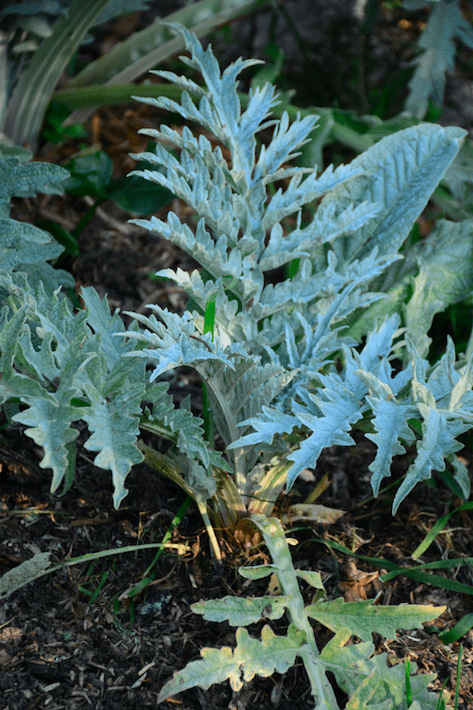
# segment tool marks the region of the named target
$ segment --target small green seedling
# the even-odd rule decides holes
[[[298,659],[302,661],[308,677],[315,710],[341,710],[327,673],[331,672],[339,686],[349,697],[345,710],[408,710],[437,710],[438,697],[426,689],[435,676],[431,674],[413,675],[417,667],[412,663],[408,674],[402,663],[389,667],[386,654],[373,655],[374,649],[371,637],[374,632],[392,640],[399,628],[422,628],[422,623],[436,619],[446,608],[427,605],[401,605],[390,607],[374,605],[372,600],[345,603],[342,597],[327,601],[320,600],[305,607],[299,584],[300,579],[319,591],[324,589],[319,572],[294,569],[285,534],[278,519],[255,514],[252,519],[261,532],[272,559],[272,564],[240,568],[240,574],[247,579],[260,579],[273,575],[277,576],[282,594],[250,598],[232,596],[193,604],[191,608],[207,620],[215,622],[227,621],[232,626],[237,626],[235,648],[205,648],[201,650],[202,659],[191,662],[163,686],[158,698],[158,702],[197,685],[204,689],[228,679],[233,690],[237,692],[255,676],[268,677],[275,672],[284,674]],[[286,612],[289,624],[286,636],[276,635],[268,622],[263,628],[260,639],[252,637],[244,627],[265,620],[269,622],[280,619]],[[318,647],[310,618],[329,628],[335,635],[321,651]],[[348,645],[353,635],[359,642]]]

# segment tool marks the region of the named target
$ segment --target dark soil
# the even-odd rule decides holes
[[[108,709],[154,707],[159,690],[173,672],[197,657],[204,646],[234,645],[234,632],[228,625],[205,622],[188,608],[195,601],[233,594],[257,594],[265,591],[254,582],[248,589],[237,573],[238,565],[265,561],[264,551],[258,548],[246,553],[230,538],[222,539],[226,558],[221,575],[214,572],[205,534],[197,512],[191,508],[171,539],[186,546],[179,555],[169,551],[153,564],[155,549],[119,555],[120,547],[161,542],[185,495],[146,465],[136,466],[127,479],[129,494],[118,511],[112,509],[110,474],[94,467],[85,451],[80,449],[74,486],[62,497],[49,494],[50,475],[37,466],[38,455],[18,430],[10,430],[1,452],[0,573],[5,572],[39,552],[50,552],[52,561],[59,562],[94,551],[116,549],[116,556],[70,567],[33,582],[10,596],[0,607],[0,708],[19,710],[38,708],[77,710],[90,707]],[[452,507],[451,494],[440,485],[417,490],[394,519],[390,514],[390,495],[384,494],[375,502],[369,501],[368,466],[373,457],[373,445],[361,439],[352,449],[333,448],[322,456],[315,472],[315,482],[327,472],[332,483],[320,501],[348,512],[333,525],[286,525],[300,544],[294,550],[295,565],[320,571],[330,599],[343,594],[346,601],[378,597],[377,604],[417,603],[448,607],[435,623],[440,630],[450,628],[471,609],[471,598],[399,576],[384,584],[379,578],[386,570],[358,559],[357,555],[382,558],[406,567],[414,565],[410,556],[434,521]],[[191,690],[162,705],[164,709],[177,705],[190,710],[290,708],[297,702],[310,709],[311,699],[303,669],[298,665],[284,676],[254,681],[236,698],[226,686],[215,686],[207,691]],[[426,630],[399,631],[395,641],[376,640],[378,651],[386,651],[391,661],[408,658],[423,672],[437,672],[436,690],[447,680],[446,691],[454,692],[458,644],[445,645]],[[470,554],[473,541],[471,518],[465,514],[422,557],[423,563]],[[465,636],[460,709],[467,710],[473,687],[471,670],[473,634]],[[280,513],[308,494],[313,483],[304,483],[281,501]],[[330,549],[322,541],[335,541],[352,551],[351,557]],[[460,568],[454,578],[471,585],[471,570]],[[132,589],[147,575],[150,581],[143,592],[132,597]],[[330,638],[324,629],[315,628],[321,646]],[[406,456],[396,462],[394,476],[406,469]],[[270,622],[276,632],[284,633],[284,622]]]
[[[0,575],[40,552],[49,552],[56,563],[99,550],[117,550],[112,557],[68,567],[27,585],[0,604],[0,710],[117,710],[155,707],[159,690],[175,671],[197,657],[204,646],[233,645],[234,631],[228,625],[205,622],[189,608],[198,599],[262,593],[261,582],[248,586],[236,571],[239,565],[266,561],[263,547],[244,551],[229,533],[220,531],[225,559],[223,569],[216,574],[201,519],[192,505],[171,538],[184,547],[169,549],[156,560],[156,549],[120,554],[120,548],[161,542],[186,495],[146,465],[135,466],[127,478],[129,493],[119,510],[113,510],[110,473],[94,467],[88,452],[79,443],[76,476],[71,489],[62,496],[49,494],[50,472],[40,469],[41,454],[18,426],[4,429],[0,445]],[[417,603],[448,607],[434,625],[419,631],[400,630],[394,642],[375,638],[377,652],[387,652],[390,661],[409,659],[423,672],[435,672],[438,677],[432,687],[438,691],[443,684],[452,699],[455,693],[458,643],[444,645],[436,633],[453,627],[465,614],[472,612],[472,597],[401,576],[382,582],[383,569],[358,557],[383,558],[406,567],[415,566],[411,554],[437,520],[460,503],[438,477],[414,491],[402,505],[396,517],[391,517],[392,488],[372,500],[368,467],[374,456],[374,445],[359,435],[351,448],[334,447],[323,454],[311,480],[297,483],[290,495],[282,497],[277,513],[284,515],[290,504],[303,501],[326,473],[331,483],[318,502],[347,512],[335,524],[308,524],[289,520],[286,527],[300,544],[292,550],[296,566],[320,571],[330,599],[342,595],[347,601],[377,597],[377,604]],[[111,307],[146,313],[146,304],[154,302],[177,311],[185,305],[183,297],[171,284],[154,281],[150,275],[163,267],[194,269],[192,259],[144,230],[126,222],[132,216],[108,201],[98,211],[79,238],[80,257],[66,257],[60,265],[73,273],[79,285],[94,285],[101,295],[107,293]],[[177,706],[187,710],[288,710],[312,707],[309,685],[300,663],[285,675],[256,680],[234,696],[227,684],[204,691],[195,688],[161,704],[164,710]],[[113,157],[116,178],[135,167],[128,153],[145,149],[145,139],[136,135],[140,127],[157,125],[161,117],[147,106],[101,108],[88,124],[93,142]],[[88,208],[91,201],[69,195],[14,201],[15,217],[31,221],[53,218],[72,231]],[[423,563],[472,555],[473,543],[473,517],[466,511],[451,518],[448,526],[421,558]],[[470,630],[462,639],[464,650],[458,709],[470,709],[473,686],[473,634]],[[78,141],[68,140],[58,146],[42,145],[38,158],[63,163],[78,150]],[[400,33],[396,17],[382,15],[379,56],[390,56],[388,50]],[[460,567],[435,573],[471,585],[473,580],[471,567]],[[405,472],[415,452],[409,451],[393,465],[393,482]],[[180,390],[198,392],[198,384],[186,375]],[[162,210],[172,209],[186,218],[186,207],[176,201]],[[320,647],[331,637],[323,628],[315,628]],[[380,82],[388,75],[388,63],[379,61]],[[350,556],[328,546],[331,541],[350,549]],[[461,452],[470,469],[473,456],[468,448]],[[276,632],[285,632],[283,620],[270,623]],[[112,45],[119,26],[111,24],[108,37]],[[138,595],[134,586],[149,580]],[[348,36],[355,30],[344,23]],[[334,29],[339,41],[346,35]]]

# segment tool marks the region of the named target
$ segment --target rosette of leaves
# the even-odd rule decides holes
[[[158,275],[173,279],[189,294],[191,307],[181,316],[151,304],[152,316],[133,315],[145,329],[127,334],[141,345],[135,354],[153,365],[151,381],[180,366],[194,367],[203,380],[211,405],[213,419],[232,469],[232,476],[215,472],[219,486],[214,505],[224,524],[232,525],[247,512],[269,513],[284,484],[289,489],[303,469],[314,467],[323,448],[334,445],[353,445],[350,429],[361,424],[379,449],[371,466],[373,491],[377,495],[382,478],[389,476],[393,456],[404,451],[405,444],[417,441],[418,454],[395,498],[394,512],[413,487],[450,463],[465,496],[470,492],[467,472],[454,454],[462,447],[456,438],[472,426],[471,362],[455,361],[453,342],[439,362],[431,367],[415,345],[425,333],[399,341],[400,318],[395,312],[372,327],[361,348],[347,326],[353,316],[383,297],[383,292],[370,290],[370,284],[390,265],[403,258],[398,252],[431,194],[456,155],[466,132],[424,123],[386,137],[346,166],[322,172],[288,165],[316,125],[317,116],[307,116],[290,123],[285,113],[279,121],[270,116],[278,97],[271,83],[252,91],[243,111],[237,93],[239,73],[257,62],[240,59],[221,72],[210,47],[204,50],[195,36],[175,26],[184,37],[190,55],[182,60],[201,74],[205,87],[170,72],[156,72],[182,89],[181,103],[163,98],[141,100],[179,115],[205,129],[196,137],[186,125],[179,131],[164,125],[142,131],[157,141],[155,150],[135,156],[156,168],[135,173],[170,190],[194,209],[197,218],[195,231],[170,211],[167,218],[133,221],[183,248],[201,264],[202,271],[162,270]],[[267,276],[297,261],[296,273],[273,284]],[[270,143],[262,145],[257,136],[272,131]],[[319,203],[312,216],[306,217],[304,206]],[[396,357],[405,362],[397,372],[391,362]]]
[[[153,304],[151,316],[137,315],[129,330],[92,288],[81,290],[85,309],[76,311],[60,287],[74,285],[70,276],[49,265],[62,251],[46,233],[9,217],[9,198],[59,190],[66,171],[43,163],[28,163],[4,149],[0,162],[1,255],[0,394],[12,420],[27,426],[25,431],[44,451],[41,467],[53,469],[52,490],[73,482],[77,421],[86,422],[90,435],[84,446],[97,454],[93,463],[112,472],[115,507],[126,496],[126,475],[143,457],[195,498],[212,535],[206,508],[210,498],[218,522],[232,527],[249,512],[270,514],[282,487],[290,488],[304,467],[314,467],[324,446],[353,444],[350,429],[360,425],[379,448],[371,466],[374,493],[389,473],[392,456],[403,452],[406,443],[417,441],[418,455],[396,495],[394,510],[415,485],[449,463],[465,497],[470,492],[467,471],[456,456],[459,436],[472,422],[471,359],[456,361],[453,342],[433,367],[424,358],[423,334],[409,329],[404,341],[399,341],[399,315],[392,314],[370,329],[362,346],[348,325],[366,306],[375,307],[384,294],[369,285],[401,257],[398,252],[413,223],[459,149],[464,131],[430,124],[415,126],[383,139],[351,163],[318,175],[316,170],[288,166],[316,123],[315,115],[297,119],[291,126],[286,115],[276,122],[270,115],[277,98],[270,83],[253,91],[243,112],[236,91],[240,71],[255,62],[239,60],[221,72],[210,48],[204,51],[193,34],[182,32],[191,56],[184,61],[201,73],[207,88],[167,72],[163,74],[182,89],[181,104],[165,99],[149,100],[203,126],[208,136],[195,137],[186,126],[180,132],[165,126],[148,134],[175,147],[177,158],[158,141],[155,151],[138,156],[153,166],[138,173],[170,190],[191,205],[199,218],[194,231],[170,211],[167,220],[136,221],[187,250],[204,268],[193,273],[165,270],[159,274],[176,280],[192,299],[192,306],[180,316]],[[213,421],[225,449],[223,456],[187,406],[175,408],[162,375],[180,366],[194,367],[203,380]],[[138,442],[140,429],[149,429],[172,443],[166,456]],[[294,274],[274,283],[267,277],[299,260]],[[264,129],[273,133],[268,145],[259,145],[258,134]],[[419,314],[424,315],[426,298],[419,292]],[[304,207],[318,203],[317,211],[308,218]],[[404,364],[393,369],[393,356]]]

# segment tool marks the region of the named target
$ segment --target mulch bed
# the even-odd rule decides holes
[[[78,710],[84,708],[155,707],[158,691],[175,671],[197,657],[204,646],[233,645],[234,631],[225,624],[205,622],[188,608],[194,601],[234,594],[259,594],[265,591],[254,582],[249,588],[237,573],[238,565],[265,561],[264,553],[256,548],[246,552],[228,538],[223,547],[227,554],[222,573],[215,574],[199,515],[191,508],[171,540],[185,544],[188,550],[180,556],[167,552],[152,567],[154,578],[143,592],[130,599],[130,591],[140,582],[153,561],[155,550],[144,550],[69,567],[34,582],[11,595],[0,608],[0,709],[22,710],[37,708]],[[49,494],[49,474],[34,463],[37,454],[19,429],[8,432],[8,449],[2,448],[0,531],[0,574],[39,552],[51,552],[51,559],[58,562],[90,552],[161,541],[185,495],[146,465],[136,466],[126,481],[130,492],[118,512],[111,507],[111,481],[108,473],[94,467],[85,451],[80,447],[75,485],[63,497]],[[326,505],[344,509],[348,513],[333,525],[287,525],[300,544],[294,551],[295,565],[320,571],[330,598],[343,595],[346,601],[378,597],[378,603],[406,603],[446,605],[448,610],[434,623],[442,630],[452,627],[471,607],[471,598],[398,576],[386,584],[378,579],[383,570],[359,560],[355,554],[383,558],[408,567],[413,562],[408,558],[433,522],[446,511],[451,495],[441,487],[418,489],[393,519],[388,494],[369,504],[368,469],[373,453],[372,443],[361,440],[354,448],[332,448],[321,457],[315,475],[316,481],[327,472],[332,483],[320,500]],[[175,706],[193,710],[277,708],[287,710],[296,702],[309,709],[311,700],[303,668],[298,664],[283,677],[256,680],[234,698],[228,686],[215,686],[207,691],[190,690],[161,705],[166,710]],[[387,652],[391,661],[408,658],[422,671],[438,673],[435,689],[447,680],[446,690],[453,693],[459,644],[445,645],[427,630],[399,631],[395,641],[375,639],[378,652]],[[468,554],[473,544],[471,517],[463,516],[460,527],[448,530],[421,558],[425,562]],[[465,637],[460,709],[466,710],[473,687],[473,633]],[[304,483],[282,499],[280,512],[309,493],[309,483]],[[350,557],[331,550],[318,540],[335,540],[355,553]],[[461,567],[455,579],[472,584],[471,571]],[[316,637],[322,646],[331,634],[316,626]],[[402,473],[407,457],[398,457],[394,475]],[[284,633],[284,620],[270,623],[276,633]],[[310,589],[303,590],[309,603]],[[260,634],[256,626],[249,631]]]

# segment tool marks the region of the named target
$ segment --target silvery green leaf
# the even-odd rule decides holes
[[[310,241],[310,237],[298,228],[294,229],[290,234],[284,234],[281,224],[277,223],[272,227],[267,244],[259,260],[259,266],[264,271],[278,268],[296,258],[308,257],[310,254],[308,250],[311,245]]]
[[[118,332],[124,333],[125,329],[123,321],[118,314],[118,309],[112,316],[110,313],[110,308],[105,298],[101,299],[94,288],[81,288],[81,296],[87,313],[86,317],[86,321],[93,331],[101,336],[101,348],[106,358],[108,368],[112,369],[116,364],[122,354],[128,352],[132,349],[131,343],[127,343],[124,338],[119,338],[114,335]]]
[[[396,315],[387,320],[379,329],[369,335],[365,346],[360,354],[343,347],[346,364],[343,377],[333,371],[325,375],[319,375],[320,386],[317,390],[317,394],[308,394],[306,407],[293,407],[294,415],[313,432],[307,439],[303,440],[299,448],[288,455],[288,459],[294,462],[288,472],[287,483],[288,490],[304,468],[313,468],[322,450],[331,445],[350,445],[354,443],[349,433],[353,424],[361,418],[369,405],[363,402],[368,391],[366,385],[357,374],[357,370],[376,373],[380,371],[382,361],[390,352],[393,338],[399,323],[399,317]]]
[[[437,4],[433,6],[424,30],[420,37],[418,44],[424,50],[413,62],[417,67],[409,83],[411,91],[405,105],[406,110],[422,119],[428,110],[428,100],[430,97],[436,106],[442,106],[446,77],[446,73],[454,68],[455,46],[454,39],[461,39],[469,48],[473,48],[473,31],[469,22],[463,16],[457,0],[437,0]]]
[[[51,468],[53,472],[51,491],[55,492],[60,484],[68,467],[69,455],[67,445],[75,440],[78,435],[78,430],[71,427],[72,423],[82,417],[85,409],[76,407],[70,404],[72,398],[77,395],[77,389],[66,386],[58,388],[55,394],[56,402],[52,402],[47,399],[27,395],[22,398],[23,402],[28,405],[27,409],[13,416],[13,419],[27,426],[25,433],[44,449],[44,456],[40,464],[41,468]]]
[[[241,437],[226,447],[230,450],[244,446],[252,446],[256,444],[264,443],[271,444],[275,435],[286,433],[291,433],[294,428],[300,424],[296,417],[271,408],[263,405],[260,413],[256,416],[243,421],[239,422],[239,426],[251,426],[254,430],[254,432]]]
[[[267,176],[273,176],[282,164],[291,160],[297,155],[294,151],[306,142],[307,138],[317,122],[317,116],[307,116],[302,119],[299,117],[289,125],[289,116],[285,111],[276,125],[272,140],[268,147],[262,146],[254,171],[252,179],[251,186],[255,185],[261,180]]]
[[[2,267],[7,269],[12,258],[9,254],[10,251],[16,258],[17,262],[23,261],[26,262],[35,260],[35,256],[27,251],[21,241],[20,237],[30,243],[37,245],[50,243],[51,239],[46,233],[33,225],[26,223],[22,223],[8,217],[0,217],[1,241],[0,252]]]
[[[427,335],[434,314],[442,311],[449,305],[468,297],[473,287],[473,280],[471,272],[472,230],[471,220],[455,223],[439,219],[427,240],[421,240],[408,250],[403,261],[389,267],[384,276],[375,282],[375,287],[388,295],[363,313],[357,315],[357,320],[349,325],[355,338],[359,338],[371,329],[376,320],[380,321],[391,312],[402,312],[410,336],[425,356],[430,341]],[[431,267],[434,278],[428,277]],[[410,294],[414,285],[414,297]]]
[[[183,407],[175,408],[172,398],[167,392],[168,384],[164,382],[147,384],[146,393],[142,398],[152,407],[146,406],[145,415],[141,422],[141,426],[175,443],[179,451],[191,459],[199,459],[207,470],[210,466],[216,466],[221,469],[231,471],[230,467],[218,451],[213,450],[205,439],[202,427],[202,420]]]
[[[319,309],[325,312],[328,308],[332,314],[331,320],[343,318],[356,308],[362,307],[363,299],[367,297],[371,299],[379,297],[372,294],[367,296],[355,290],[357,286],[362,285],[379,275],[393,259],[378,258],[376,251],[360,262],[355,261],[345,270],[336,271],[337,260],[334,254],[329,252],[327,269],[323,272],[313,273],[313,267],[308,259],[302,260],[296,276],[274,285],[269,284],[264,288],[259,302],[254,310],[260,317],[286,310],[290,305],[310,303],[318,297],[318,301],[315,305],[315,314]],[[347,310],[347,298],[353,293],[353,297]],[[258,305],[262,310],[261,316],[258,310]],[[340,296],[335,295],[341,290]],[[345,304],[345,310],[340,311]],[[334,302],[329,306],[330,301]]]
[[[136,156],[162,166],[162,171],[156,170],[138,170],[131,173],[158,184],[169,190],[196,210],[205,221],[207,225],[218,234],[225,234],[232,247],[237,244],[240,225],[236,209],[233,204],[234,199],[229,188],[225,183],[229,171],[225,163],[226,171],[219,166],[215,167],[218,158],[209,160],[210,156],[205,153],[205,158],[199,153],[192,155],[185,148],[181,152],[179,161],[175,158],[162,146],[158,144],[155,149],[155,155],[147,153]],[[211,162],[210,168],[206,163]],[[222,151],[218,150],[219,156]]]
[[[0,578],[0,600],[5,599],[16,590],[45,575],[47,571],[51,566],[50,558],[51,552],[35,553],[32,558],[26,560],[5,573]]]
[[[348,627],[353,635],[357,636],[363,641],[372,641],[372,633],[379,633],[385,638],[393,640],[396,636],[396,630],[403,628],[407,629],[423,628],[422,623],[435,620],[445,607],[436,607],[429,605],[402,604],[393,606],[374,605],[372,600],[345,602],[341,596],[330,601],[321,601],[307,606],[305,610],[308,616],[317,620],[335,633],[339,632]]]
[[[233,690],[237,691],[241,689],[244,681],[249,682],[257,675],[267,678],[275,672],[284,673],[294,664],[298,651],[305,642],[305,634],[291,624],[287,636],[276,636],[268,625],[263,628],[260,641],[251,637],[245,629],[239,628],[236,633],[236,648],[224,647],[220,649],[206,648],[201,650],[202,660],[189,662],[184,669],[175,673],[172,679],[165,684],[158,696],[158,703],[186,689],[198,686],[206,690],[212,685],[228,679]]]
[[[33,197],[39,192],[47,194],[62,194],[64,190],[63,183],[69,176],[68,171],[60,166],[42,162],[35,162],[21,163],[16,156],[2,156],[0,160],[0,204],[8,203],[11,196],[24,197]]]
[[[408,470],[406,476],[397,491],[393,503],[393,515],[397,512],[399,505],[415,486],[419,482],[427,480],[431,477],[432,471],[445,471],[445,459],[461,449],[464,445],[457,441],[456,437],[470,429],[471,423],[465,424],[460,420],[447,418],[444,413],[419,401],[417,405],[423,419],[422,426],[422,439],[417,446],[417,458]]]
[[[469,499],[471,491],[471,487],[470,476],[468,468],[460,461],[458,457],[453,454],[447,457],[447,459],[454,471],[453,476],[455,480],[460,487],[465,499]]]
[[[127,356],[137,356],[146,359],[155,364],[155,368],[151,374],[150,381],[154,381],[157,377],[167,371],[183,365],[195,365],[204,361],[219,361],[232,370],[234,367],[229,355],[233,353],[242,353],[237,346],[231,346],[227,354],[226,349],[212,339],[210,334],[201,334],[194,326],[191,313],[180,317],[156,306],[151,307],[159,314],[164,322],[159,322],[154,315],[148,318],[140,314],[128,313],[149,328],[143,332],[133,331],[119,334],[147,343],[153,347],[126,353]]]
[[[216,622],[228,621],[231,626],[246,626],[256,623],[262,619],[278,620],[282,617],[288,604],[289,598],[283,595],[273,596],[268,596],[262,597],[247,597],[227,596],[221,599],[198,602],[191,605],[192,611],[202,615],[205,620]]]
[[[195,344],[195,339],[191,340],[183,334],[177,342],[171,342],[163,343],[160,350],[144,348],[143,350],[129,354],[135,354],[146,359],[155,366],[153,371],[150,377],[150,381],[154,381],[158,377],[169,370],[173,370],[177,367],[184,366],[194,366],[207,360],[218,361],[224,364],[230,368],[233,368],[233,364],[227,357],[222,349],[215,346],[210,337],[200,339],[200,336],[196,336],[198,345]]]
[[[85,385],[84,389],[92,406],[84,410],[82,417],[87,423],[92,434],[84,445],[87,450],[98,452],[94,460],[94,464],[99,467],[111,471],[114,488],[113,501],[116,509],[128,492],[124,487],[124,481],[132,466],[143,461],[143,455],[136,446],[139,429],[140,402],[143,395],[143,386],[140,382],[132,384],[125,380],[122,388],[115,391],[114,396],[104,397],[93,385]]]
[[[277,571],[278,567],[276,565],[268,564],[260,565],[239,567],[238,570],[239,574],[245,578],[253,580],[265,578],[273,574]]]
[[[280,365],[271,363],[261,366],[259,357],[254,357],[235,361],[235,369],[231,371],[210,365],[212,372],[206,372],[201,366],[197,368],[201,375],[205,379],[210,399],[213,405],[213,412],[215,424],[221,435],[230,454],[234,470],[245,477],[245,485],[249,489],[252,485],[248,475],[257,462],[261,447],[250,451],[243,451],[241,447],[246,445],[240,427],[249,425],[249,419],[260,412],[273,401],[292,379],[293,374],[284,371]]]
[[[310,570],[296,569],[296,576],[308,583],[312,587],[319,590],[325,590],[320,573]]]
[[[3,363],[2,373],[2,377],[0,381],[0,404],[6,403],[9,399],[19,399],[24,402],[29,401],[43,400],[56,408],[58,404],[54,394],[48,391],[47,387],[28,375],[22,374],[18,372],[9,365]]]
[[[301,206],[313,201],[348,180],[362,173],[363,171],[351,165],[342,165],[335,169],[331,165],[318,178],[316,170],[310,171],[300,168],[291,179],[289,185],[284,192],[280,187],[271,198],[264,216],[264,229],[269,229],[288,215],[300,210]]]
[[[455,372],[461,376],[457,380],[455,377],[455,383],[450,393],[450,396],[448,402],[448,409],[454,409],[459,410],[463,409],[463,405],[467,408],[472,406],[473,369],[473,358],[470,356],[469,360],[458,369],[455,366]],[[447,348],[450,344],[450,341],[447,342]],[[435,372],[434,368],[431,377],[432,377]]]
[[[371,484],[374,495],[378,495],[382,478],[391,476],[390,469],[394,455],[404,454],[406,450],[399,440],[401,439],[408,443],[414,443],[415,435],[408,425],[407,420],[416,416],[417,408],[411,404],[396,401],[392,394],[390,399],[378,399],[368,396],[366,398],[374,415],[372,422],[376,432],[375,434],[366,434],[366,437],[376,443],[377,449],[375,460],[370,464],[369,468],[372,473]]]
[[[1,357],[4,364],[10,365],[15,355],[18,339],[18,334],[21,332],[27,316],[28,304],[23,304],[13,311],[7,306],[3,306],[1,312],[0,345]]]
[[[231,341],[248,342],[258,337],[258,323],[252,311],[238,311],[238,303],[236,299],[232,299],[226,294],[225,287],[229,293],[235,285],[232,277],[226,279],[218,278],[214,281],[210,279],[204,282],[199,272],[195,269],[191,274],[178,268],[175,272],[170,269],[163,269],[156,274],[174,280],[192,299],[200,308],[203,314],[210,299],[215,298],[215,332],[222,345],[230,345]],[[196,324],[202,322],[202,315],[193,312],[193,317]]]
[[[454,344],[450,336],[447,336],[447,343],[445,351],[441,358],[424,374],[422,370],[416,372],[416,377],[413,381],[414,386],[417,380],[428,386],[428,390],[433,394],[434,400],[440,407],[453,408],[461,397],[464,392],[471,389],[471,382],[468,376],[462,380],[461,385],[459,382],[462,376],[461,372],[456,369],[456,360]]]
[[[34,163],[28,162],[14,155],[2,154],[0,158],[0,257],[2,268],[5,272],[16,270],[27,273],[30,285],[35,286],[42,281],[52,290],[62,284],[72,286],[75,282],[69,273],[54,269],[46,262],[59,256],[63,251],[63,247],[56,243],[49,234],[27,223],[17,221],[9,217],[9,199],[14,196],[34,196],[39,192],[58,194],[63,192],[63,181],[69,175],[66,170],[58,166],[39,162]]]
[[[421,356],[425,356],[432,340],[427,334],[430,329],[434,315],[444,310],[450,305],[466,298],[473,292],[473,220],[466,220],[460,223],[453,223],[441,219],[427,240],[421,240],[421,246],[413,250],[413,255],[417,260],[420,272],[413,278],[414,292],[405,309],[405,320],[409,335],[415,344]]]
[[[297,416],[300,422],[314,432],[307,438],[302,441],[298,449],[290,453],[287,458],[294,462],[287,474],[287,491],[291,488],[299,474],[306,468],[314,467],[323,449],[329,446],[336,445],[349,446],[353,445],[354,441],[348,432],[352,430],[352,425],[362,417],[363,410],[356,398],[342,390],[335,392],[324,392],[324,402],[317,402],[321,409],[324,416],[319,417],[308,412],[297,412]]]
[[[71,303],[57,291],[52,294],[46,291],[42,283],[40,283],[35,293],[37,316],[40,323],[37,328],[37,334],[42,338],[49,334],[54,336],[56,342],[55,357],[62,366],[62,358],[70,353],[70,343],[76,339],[85,341],[91,333],[84,329],[86,314],[80,311],[73,315]]]
[[[317,237],[321,234],[323,243],[332,242],[339,237],[352,234],[366,225],[383,209],[383,202],[374,202],[364,201],[357,205],[350,204],[346,209],[339,210],[339,205],[335,202],[329,202],[323,203],[317,211],[311,224],[303,231],[308,235]]]
[[[43,399],[57,406],[58,402],[53,393],[48,391],[50,384],[44,376],[52,375],[52,380],[57,375],[58,369],[51,348],[51,338],[48,338],[46,344],[42,343],[38,353],[33,347],[31,341],[31,332],[27,321],[28,305],[24,304],[9,318],[8,307],[2,309],[2,325],[0,331],[0,349],[1,353],[0,366],[1,371],[0,386],[0,399],[2,403],[7,401],[11,398],[21,398],[26,397]]]
[[[231,152],[233,170],[245,176],[246,185],[250,187],[254,163],[255,133],[274,100],[274,87],[266,85],[262,91],[256,90],[250,96],[250,102],[240,122],[241,110],[240,104],[236,91],[236,79],[242,70],[259,62],[255,60],[245,60],[239,59],[228,67],[222,74],[210,47],[206,50],[203,49],[196,37],[177,25],[169,25],[184,36],[186,47],[191,53],[191,58],[183,57],[183,61],[199,71],[202,75],[209,93],[201,98],[198,110],[183,91],[182,105],[189,117],[212,130],[220,140],[226,141]],[[178,110],[182,114],[182,107]],[[165,106],[171,111],[170,106]]]
[[[25,366],[29,369],[33,370],[39,380],[53,382],[56,378],[60,377],[61,371],[54,354],[55,346],[55,340],[52,333],[46,333],[44,338],[40,342],[37,349],[33,346],[31,329],[29,325],[25,324],[18,335],[18,344],[21,350]]]
[[[350,632],[346,629],[341,631],[324,646],[321,653],[321,659],[327,669],[333,672],[339,686],[346,692],[350,699],[345,710],[356,710],[362,708],[368,710],[406,710],[406,671],[403,662],[390,667],[386,653],[373,655],[374,645],[368,642],[346,645]],[[438,697],[426,689],[435,678],[435,674],[416,674],[417,666],[411,663],[410,685],[413,703],[419,702],[422,710],[436,710],[438,706]]]
[[[228,238],[224,233],[214,240],[206,229],[204,218],[199,221],[195,234],[190,229],[187,225],[181,223],[179,219],[174,213],[170,212],[166,223],[154,217],[149,220],[133,220],[134,223],[156,232],[192,255],[214,278],[227,276],[233,278],[243,298],[248,300],[260,293],[262,286],[262,274],[258,282],[255,274],[252,278],[248,278],[253,270],[253,263],[248,255],[237,246],[228,253]]]
[[[414,221],[425,206],[430,196],[459,150],[461,141],[465,134],[463,130],[455,127],[445,128],[432,124],[420,124],[385,137],[351,162],[352,168],[358,168],[363,175],[333,189],[324,196],[320,205],[335,201],[341,210],[351,204],[357,205],[367,200],[373,203],[382,202],[384,206],[373,220],[349,237],[340,239],[333,245],[341,264],[352,261],[355,257],[366,256],[378,245],[379,255],[396,253],[406,238]]]
[[[177,462],[185,480],[197,500],[205,501],[215,496],[217,485],[216,481],[209,467],[204,467],[195,460],[185,455],[179,455],[173,457],[175,462]],[[215,455],[213,463],[217,458]]]
[[[423,288],[421,273],[411,308],[423,297],[423,312],[417,321],[409,314],[412,337],[405,338],[413,361],[394,376],[389,358],[402,357],[404,342],[393,342],[401,322],[397,315],[372,328],[373,316],[394,313],[405,296],[422,258],[440,261],[438,245],[449,242],[447,226],[430,253],[419,246],[397,268],[391,268],[414,221],[458,151],[464,131],[427,124],[414,126],[382,139],[346,167],[330,168],[318,178],[314,170],[289,167],[285,164],[308,138],[316,118],[298,119],[291,126],[286,115],[279,121],[269,116],[276,97],[272,86],[253,92],[244,111],[237,93],[238,73],[250,63],[239,60],[222,73],[209,47],[204,51],[195,37],[182,31],[191,58],[183,60],[202,75],[206,87],[200,90],[192,81],[165,74],[183,89],[181,103],[163,99],[158,104],[206,127],[227,149],[214,148],[208,137],[194,137],[186,126],[180,134],[173,128],[147,129],[147,134],[160,141],[153,152],[141,155],[155,168],[142,175],[167,187],[186,201],[200,217],[195,232],[171,213],[166,220],[139,221],[185,250],[204,266],[204,274],[165,271],[160,274],[175,279],[194,301],[196,311],[175,317],[155,307],[157,317],[136,316],[145,330],[126,334],[127,341],[138,341],[142,349],[132,354],[156,363],[155,376],[181,364],[191,364],[205,381],[214,411],[214,420],[230,454],[240,495],[251,495],[251,470],[285,444],[283,436],[297,427],[309,429],[309,436],[290,456],[289,487],[302,469],[314,465],[322,449],[335,443],[352,444],[351,426],[365,414],[372,414],[378,453],[372,465],[375,490],[389,470],[391,460],[414,435],[405,423],[408,416],[420,416],[420,406],[439,411],[448,423],[473,420],[470,365],[460,366],[451,355],[451,347],[434,369],[422,358],[425,332],[441,299]],[[349,326],[367,307],[371,330],[361,351],[354,349],[358,341]],[[296,259],[301,260],[297,274],[275,285],[263,274]],[[302,228],[301,206],[324,196],[311,222]],[[210,303],[216,304],[212,338],[204,333],[204,315]],[[274,126],[272,142],[259,149],[255,136],[264,126]],[[267,184],[283,180],[288,184],[268,199]],[[295,213],[295,227],[286,235],[280,220]],[[343,366],[338,372],[328,361],[337,351],[342,353]],[[393,288],[399,290],[378,305],[372,305]],[[166,143],[176,146],[179,157],[167,154]],[[462,248],[469,249],[467,228],[463,228]],[[444,292],[447,301],[464,295]],[[422,320],[422,332],[417,339],[415,328]],[[462,292],[471,276],[466,268]],[[198,106],[188,95],[198,95]]]

